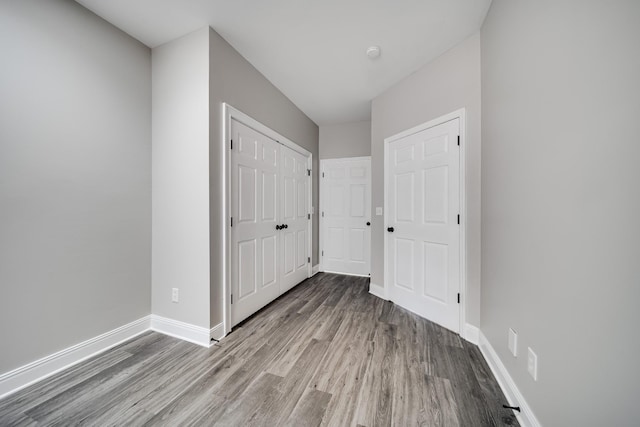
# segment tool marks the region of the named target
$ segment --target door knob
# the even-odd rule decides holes
[[[394,227],[388,227],[387,230],[389,232],[394,232]]]
[[[287,227],[288,229],[288,225],[286,224],[285,223],[282,227],[286,229]]]
[[[366,225],[369,226],[372,224],[369,222],[367,222]]]
[[[281,228],[281,226],[279,225],[277,225],[275,226],[276,230],[280,230]]]

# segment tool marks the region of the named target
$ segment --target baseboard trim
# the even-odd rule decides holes
[[[312,267],[312,276],[313,276],[318,273],[322,271],[321,264],[317,264]]]
[[[171,319],[156,315],[151,315],[151,330],[186,341],[206,347],[211,346],[211,330],[207,328],[197,326],[187,323]]]
[[[323,270],[324,273],[336,274],[343,275],[358,277],[371,277],[367,274],[358,274],[341,272],[337,271]]]
[[[0,398],[7,396],[96,355],[103,352],[148,330],[150,326],[150,316],[146,316],[137,320],[80,343],[57,352],[6,373],[0,375]]]
[[[388,300],[387,296],[386,298],[385,288],[382,286],[377,285],[373,283],[370,283],[369,288],[369,293],[379,298],[386,300]]]
[[[541,425],[528,404],[517,387],[498,355],[482,332],[480,330],[479,335],[479,347],[490,368],[497,380],[510,405],[521,407],[521,413],[513,411],[522,427],[540,427]]]
[[[225,336],[224,331],[224,325],[223,323],[219,323],[219,324],[210,329],[209,333],[210,339],[217,340],[215,341],[220,341]]]
[[[476,345],[479,345],[480,336],[480,332],[479,328],[468,323],[466,323],[464,327],[464,336],[463,338],[467,340],[469,342]]]

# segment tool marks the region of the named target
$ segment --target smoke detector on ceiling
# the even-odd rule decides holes
[[[368,57],[371,59],[375,59],[379,57],[381,53],[380,48],[379,46],[372,46],[368,48],[367,47],[366,53],[367,57]]]

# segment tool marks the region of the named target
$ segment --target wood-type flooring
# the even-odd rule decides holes
[[[501,407],[506,401],[478,348],[445,329],[368,293],[368,279],[320,273],[285,294],[237,327],[225,339],[208,349],[154,332],[148,332],[14,394],[0,401],[0,426],[56,425],[127,426],[153,425],[180,426],[321,426],[486,426],[518,424],[512,412]]]

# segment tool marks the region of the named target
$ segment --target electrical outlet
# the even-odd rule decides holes
[[[179,289],[177,288],[172,288],[172,302],[177,303],[179,302]]]
[[[381,207],[376,207],[376,214],[377,216],[381,216],[383,213],[383,208]]]
[[[529,346],[528,348],[528,359],[527,368],[529,373],[535,381],[537,381],[538,371],[538,363],[537,356]]]
[[[511,328],[509,328],[508,339],[508,347],[510,351],[514,357],[517,357],[517,341],[518,337],[516,331]]]

